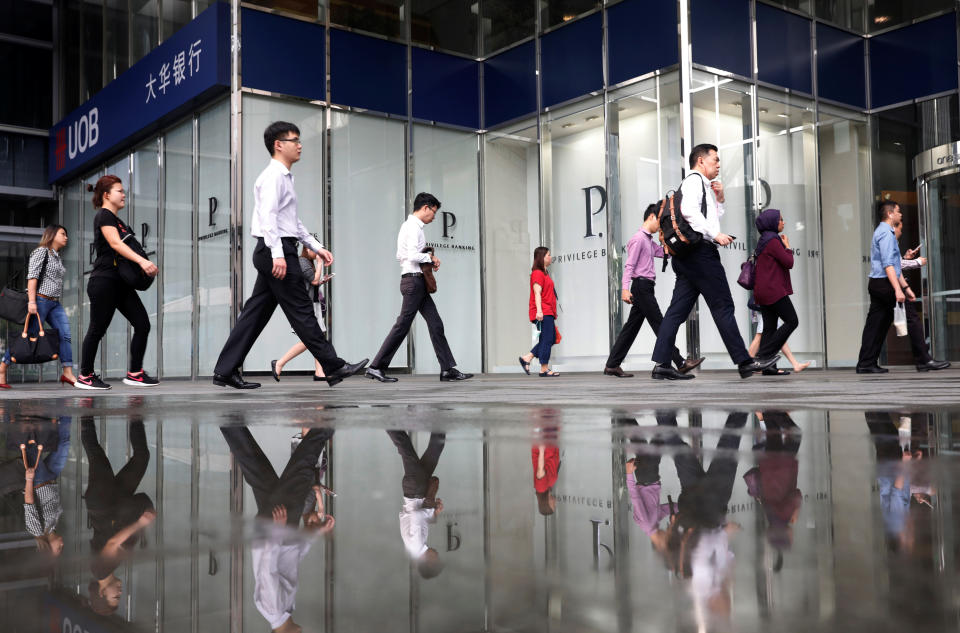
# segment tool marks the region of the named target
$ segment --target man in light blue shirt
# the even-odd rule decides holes
[[[878,361],[884,340],[889,329],[893,322],[893,311],[896,303],[904,303],[906,299],[915,300],[915,296],[903,276],[901,269],[901,258],[894,227],[901,222],[902,214],[898,203],[891,201],[884,201],[879,208],[880,222],[873,235],[871,246],[871,270],[868,283],[870,305],[863,331],[862,340],[856,371],[859,374],[874,374],[885,373],[889,370],[879,366]]]

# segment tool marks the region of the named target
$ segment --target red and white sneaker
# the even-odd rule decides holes
[[[99,375],[93,373],[87,376],[79,375],[74,385],[77,389],[95,390],[106,390],[111,389],[111,385],[104,382]]]
[[[122,382],[128,386],[147,387],[157,386],[160,382],[155,378],[150,376],[144,371],[139,372],[141,373],[135,374],[128,372]]]

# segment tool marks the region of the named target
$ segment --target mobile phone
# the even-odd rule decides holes
[[[919,244],[913,249],[911,250],[918,251],[924,246],[922,239]]]
[[[319,280],[318,285],[324,283],[328,281],[333,277],[334,277],[336,273],[329,273],[327,274],[326,274]]]

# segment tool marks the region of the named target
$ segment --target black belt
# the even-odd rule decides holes
[[[422,277],[424,273],[420,272],[416,272],[418,273],[405,273],[401,275],[401,278],[416,277]]]

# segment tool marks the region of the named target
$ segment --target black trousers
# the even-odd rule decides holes
[[[676,280],[671,302],[662,322],[652,358],[659,365],[669,365],[675,348],[675,339],[681,324],[686,321],[698,298],[703,295],[728,353],[736,365],[751,360],[739,331],[734,315],[734,305],[724,269],[720,260],[718,249],[714,244],[702,240],[692,252],[681,258],[671,258]]]
[[[877,365],[881,350],[888,331],[893,322],[893,310],[896,304],[895,291],[885,276],[884,278],[871,278],[868,283],[868,291],[870,299],[870,304],[862,335],[862,340],[857,367],[865,368]]]
[[[287,524],[295,528],[300,521],[308,491],[315,482],[317,461],[327,442],[335,434],[333,429],[319,428],[311,429],[294,450],[279,478],[274,468],[246,426],[221,426],[221,431],[247,482],[252,488],[257,506],[257,517],[271,518],[274,506],[283,505],[287,511]]]
[[[709,468],[705,470],[697,456],[690,450],[682,450],[675,454],[674,459],[681,488],[678,504],[681,523],[687,527],[715,528],[722,526],[736,478],[737,466],[737,452],[741,439],[740,431],[746,424],[748,414],[735,412],[729,414],[717,446],[718,453],[712,459]],[[687,446],[676,434],[666,443]]]
[[[448,370],[455,367],[456,363],[445,337],[444,326],[433,299],[427,291],[424,278],[421,276],[401,277],[402,306],[400,314],[387,336],[376,356],[370,364],[370,368],[384,369],[388,368],[393,357],[408,334],[417,313],[421,314],[426,321],[431,339],[441,370]]]
[[[656,483],[660,481],[659,467],[663,451],[662,447],[664,443],[663,438],[655,437],[648,441],[644,438],[635,435],[634,431],[640,427],[635,418],[615,418],[613,421],[615,426],[627,429],[630,450],[634,453],[634,474],[637,485],[647,485]]]
[[[80,375],[88,375],[93,372],[98,347],[108,328],[116,311],[119,310],[135,329],[130,344],[128,371],[137,372],[143,369],[143,359],[151,326],[148,315],[136,290],[120,280],[107,277],[92,277],[87,284],[87,293],[90,300],[90,322],[82,344],[81,352]]]
[[[144,424],[142,420],[131,420],[129,424],[129,433],[132,455],[124,466],[115,474],[111,464],[98,439],[93,418],[88,417],[81,420],[81,439],[89,464],[88,484],[84,495],[89,511],[95,511],[104,506],[113,506],[120,498],[133,496],[145,473],[150,459],[150,452],[147,444]]]
[[[344,365],[345,361],[337,356],[336,351],[319,326],[310,297],[307,292],[297,256],[297,242],[295,238],[283,237],[282,241],[287,270],[284,280],[276,279],[272,274],[273,258],[262,238],[258,239],[253,255],[253,262],[258,275],[251,295],[245,303],[235,326],[224,345],[214,370],[217,374],[226,376],[242,366],[245,358],[271,317],[276,307],[280,306],[297,336],[322,366],[325,374],[329,376]]]
[[[632,306],[627,320],[612,347],[605,367],[612,368],[619,367],[625,358],[636,338],[645,319],[648,321],[655,334],[659,334],[663,318],[654,293],[655,281],[640,277],[633,279],[631,284]],[[673,361],[679,369],[685,360],[676,347],[673,347]]]
[[[926,340],[922,318],[916,307],[915,302],[906,301],[905,308],[907,321],[908,335],[910,340],[911,348],[916,364],[922,364],[928,362],[932,359]]]
[[[426,494],[429,480],[436,468],[445,444],[445,433],[431,433],[428,445],[422,456],[418,455],[412,443],[409,433],[401,430],[391,430],[387,432],[397,449],[402,459],[404,474],[402,481],[403,496],[409,498],[423,498]]]
[[[767,410],[763,412],[763,420],[766,426],[765,443],[754,448],[761,448],[767,452],[789,453],[795,455],[799,452],[801,437],[797,426],[785,411]]]
[[[763,319],[763,327],[758,354],[759,358],[770,358],[777,354],[797,327],[799,323],[797,314],[789,296],[785,296],[772,305],[759,306]],[[778,329],[778,319],[784,322]]]

